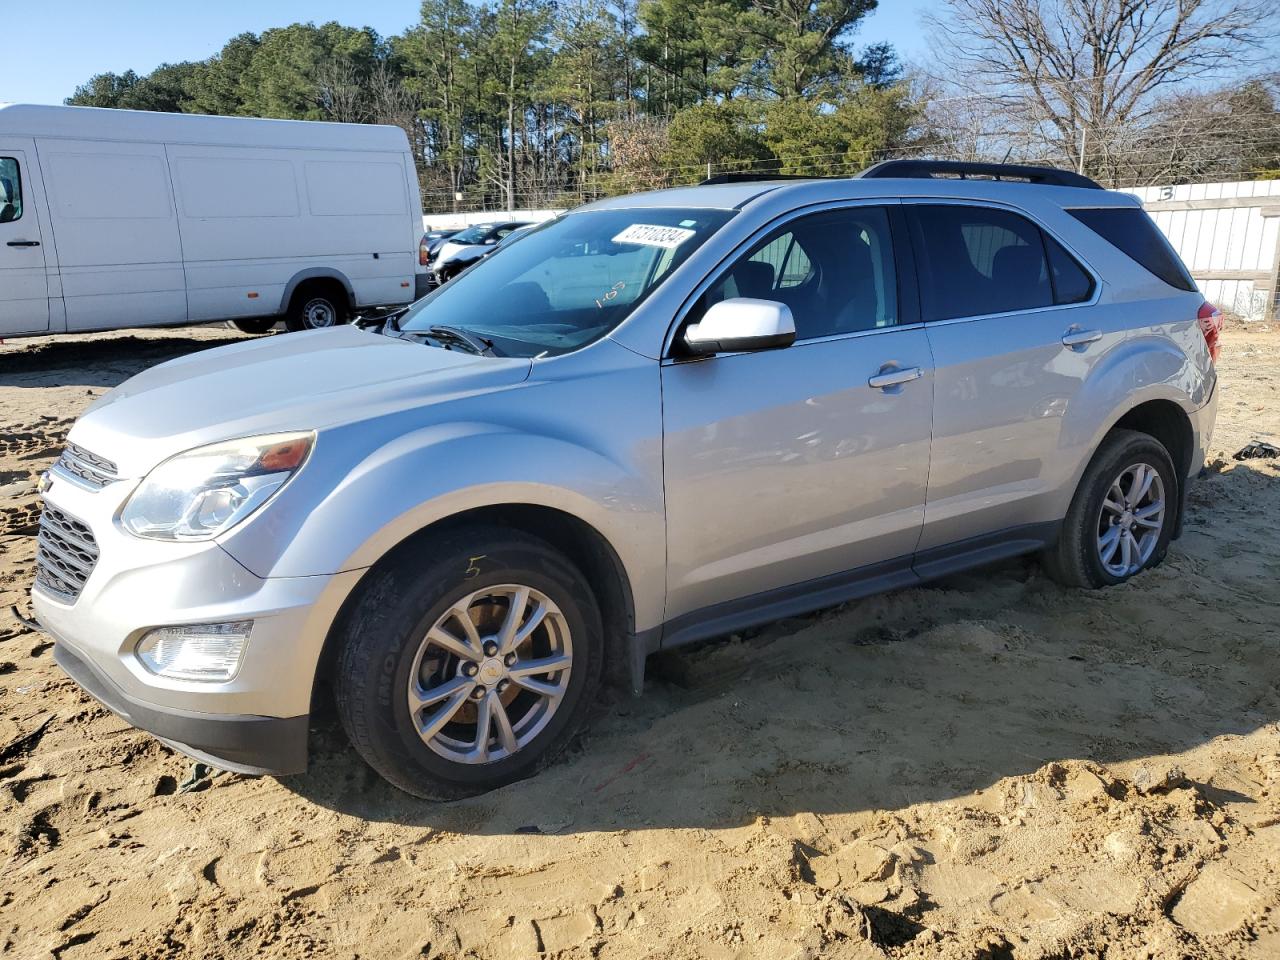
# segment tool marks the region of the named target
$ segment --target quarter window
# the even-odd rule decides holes
[[[9,157],[0,157],[0,223],[14,222],[22,217],[22,197],[20,171],[17,159]]]
[[[1067,211],[1074,217],[1166,283],[1178,289],[1193,291],[1198,288],[1173,249],[1143,209],[1136,207],[1113,207],[1108,208],[1074,209]]]
[[[800,218],[769,234],[731,267],[703,296],[689,320],[696,322],[710,305],[728,299],[745,297],[783,302],[791,309],[799,341],[896,325],[898,321],[898,301],[891,229],[887,212],[880,207],[859,207],[820,213]]]
[[[1087,301],[1092,295],[1094,288],[1094,280],[1075,259],[1059,244],[1051,237],[1045,234],[1044,238],[1049,261],[1055,295],[1055,304],[1069,304]]]

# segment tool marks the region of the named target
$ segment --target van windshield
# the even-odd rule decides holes
[[[674,208],[590,210],[567,215],[529,230],[518,243],[509,244],[413,305],[399,321],[400,330],[425,332],[437,324],[450,326],[492,341],[501,355],[529,357],[570,352],[606,335],[619,324],[699,246],[734,215],[732,211]]]

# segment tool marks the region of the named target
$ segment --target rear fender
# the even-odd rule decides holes
[[[1121,343],[1095,366],[1066,413],[1062,427],[1060,449],[1068,459],[1067,481],[1059,491],[1058,514],[1065,515],[1084,472],[1104,438],[1129,413],[1143,404],[1156,400],[1172,402],[1189,416],[1207,401],[1212,388],[1210,380],[1203,372],[1194,353],[1190,356],[1180,348],[1182,337],[1169,335],[1172,331],[1144,332]]]

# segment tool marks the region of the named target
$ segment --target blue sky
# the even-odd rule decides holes
[[[55,104],[70,95],[77,84],[98,73],[131,69],[144,74],[163,62],[203,59],[218,51],[227,39],[246,30],[256,32],[297,21],[336,21],[353,26],[370,26],[385,36],[400,32],[417,19],[418,0],[217,0],[213,3],[176,0],[5,0],[3,52],[0,56],[0,101]],[[865,21],[857,39],[860,44],[888,39],[904,57],[920,55],[924,43],[918,17],[928,0],[882,0],[880,8]]]

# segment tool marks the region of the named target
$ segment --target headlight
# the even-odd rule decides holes
[[[294,433],[247,438],[196,448],[168,459],[151,471],[127,502],[120,519],[126,530],[138,537],[167,540],[207,540],[227,531],[268,501],[304,465],[316,439],[314,433]]]

